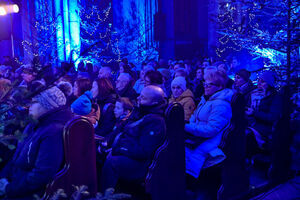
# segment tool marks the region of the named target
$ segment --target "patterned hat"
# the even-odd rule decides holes
[[[57,108],[66,104],[66,98],[62,91],[55,86],[54,86],[42,92],[33,98],[35,100],[39,102],[45,109],[49,111],[53,109]]]

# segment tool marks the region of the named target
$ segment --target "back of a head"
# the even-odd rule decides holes
[[[98,77],[101,78],[110,78],[112,74],[111,73],[112,71],[110,67],[106,66],[102,67],[101,67],[99,71]]]
[[[148,95],[152,102],[157,102],[155,103],[161,104],[165,103],[164,95],[164,91],[159,87],[154,85],[150,85],[143,88],[144,93]]]
[[[97,82],[98,88],[98,92],[99,92],[98,96],[104,98],[102,97],[106,97],[110,95],[110,94],[114,94],[115,92],[114,87],[111,81],[107,78],[99,78],[95,80]]]
[[[57,86],[65,95],[67,97],[71,96],[72,94],[73,89],[72,84],[66,81],[62,81],[58,83]]]
[[[163,84],[163,77],[161,73],[157,71],[151,71],[153,70],[149,71],[145,74],[145,79],[147,76],[150,81],[150,85],[159,85]]]
[[[177,69],[176,69],[175,73],[175,77],[181,76],[187,78],[187,73],[185,69],[183,68],[179,68]]]
[[[131,81],[131,77],[129,73],[121,73],[118,78],[118,80],[123,81],[125,81],[129,83]]]
[[[83,95],[85,92],[91,90],[92,86],[92,84],[90,80],[91,79],[85,78],[80,78],[76,80],[75,83],[77,84],[79,96]]]

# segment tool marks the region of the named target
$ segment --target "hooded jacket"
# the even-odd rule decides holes
[[[192,94],[191,90],[188,89],[184,91],[178,98],[174,98],[173,95],[171,97],[169,101],[169,103],[177,102],[181,104],[183,106],[184,110],[185,119],[187,122],[190,118],[192,114],[195,109],[196,106],[195,105],[193,92]]]
[[[186,168],[187,172],[197,178],[199,177],[200,171],[203,166],[207,167],[218,163],[224,160],[225,156],[221,150],[218,147],[221,141],[222,135],[224,131],[229,125],[232,115],[231,105],[230,102],[234,92],[230,89],[224,89],[213,94],[207,101],[203,95],[197,108],[193,114],[190,119],[190,123],[185,125],[185,130],[189,133],[197,137],[203,138],[203,142],[193,149],[186,147]]]

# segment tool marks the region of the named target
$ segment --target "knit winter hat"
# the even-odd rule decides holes
[[[265,81],[269,86],[274,87],[275,87],[275,76],[274,72],[270,71],[264,71],[260,76],[259,78]]]
[[[71,104],[71,108],[74,113],[80,115],[88,115],[92,110],[92,103],[91,101],[92,97],[92,93],[89,91],[87,91],[77,99]]]
[[[238,75],[246,81],[246,82],[249,81],[250,75],[251,77],[251,72],[249,72],[249,71],[245,69],[242,69],[240,70],[235,74]]]
[[[184,92],[186,89],[186,81],[184,77],[179,76],[179,77],[174,78],[174,79],[171,84],[171,88],[172,87],[176,85],[178,85]]]
[[[48,111],[57,108],[66,104],[66,98],[62,91],[55,86],[54,86],[42,92],[33,98],[33,99],[37,101]]]

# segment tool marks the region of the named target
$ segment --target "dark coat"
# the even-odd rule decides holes
[[[128,122],[128,124],[124,127],[123,132],[115,141],[113,145],[112,150],[113,155],[122,155],[130,158],[135,160],[150,161],[153,157],[156,150],[163,142],[165,138],[166,132],[166,128],[165,121],[163,115],[165,106],[142,106],[140,112],[142,117],[132,122]]]
[[[270,137],[272,133],[272,129],[274,125],[280,118],[282,114],[282,108],[283,104],[282,103],[282,98],[275,92],[267,96],[262,99],[261,100],[259,105],[258,110],[254,111],[253,116],[255,119],[255,123],[253,127],[256,130],[262,135],[266,137]]]
[[[117,91],[117,93],[119,97],[126,97],[130,99],[131,101],[135,101],[138,96],[138,95],[131,85],[132,84],[128,84],[125,88],[119,91]]]
[[[9,183],[6,188],[6,195],[9,197],[21,197],[30,196],[37,193],[41,195],[46,185],[51,181],[60,168],[63,162],[64,153],[63,146],[63,129],[66,122],[72,118],[72,112],[64,107],[53,110],[41,116],[36,124],[30,123],[23,132],[28,136],[18,146],[13,158],[3,170],[0,176],[8,179]]]
[[[117,94],[112,94],[104,98],[98,100],[97,102],[100,107],[100,114],[101,112],[100,119],[98,125],[95,129],[95,134],[102,136],[106,136],[110,133],[111,133],[114,127],[116,120],[114,113],[114,108],[117,96],[115,95]]]

